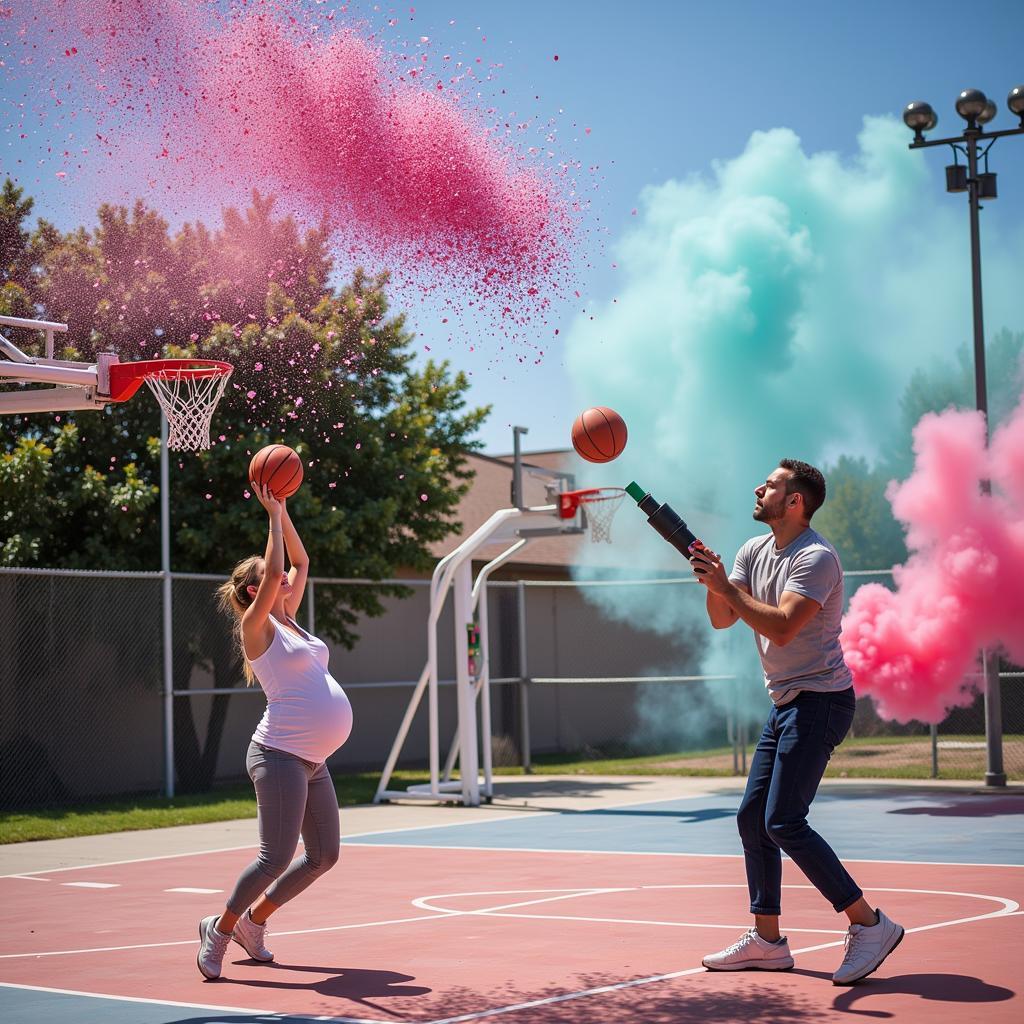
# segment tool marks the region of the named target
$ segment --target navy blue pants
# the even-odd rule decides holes
[[[781,911],[782,850],[790,857],[839,913],[861,898],[862,892],[826,841],[808,825],[807,814],[834,748],[843,740],[852,723],[856,700],[852,687],[837,693],[802,692],[793,701],[771,710],[753,756],[745,793],[736,817],[743,846],[752,914],[779,915]]]

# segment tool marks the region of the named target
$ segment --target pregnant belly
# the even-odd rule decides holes
[[[348,738],[351,732],[353,723],[353,714],[350,702],[341,687],[332,681],[328,694],[318,707],[317,722],[318,730],[325,747],[331,746],[332,752],[342,745]]]

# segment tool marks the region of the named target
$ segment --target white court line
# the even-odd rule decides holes
[[[453,908],[434,907],[427,905],[430,899],[445,898],[440,896],[418,898],[412,901],[414,905],[420,908],[440,913],[464,916],[484,916],[507,909],[581,897],[592,895],[602,895],[607,893],[631,891],[630,887],[614,887],[612,888],[520,890],[510,890],[447,894],[449,896],[499,895],[510,895],[540,892],[549,892],[559,894],[531,900],[521,901],[496,907],[473,910],[461,910]]]
[[[502,905],[470,911],[450,910],[435,910],[426,914],[406,918],[377,921],[274,932],[275,938],[294,935],[302,935],[368,928],[426,921],[445,920],[450,918],[485,914],[491,910],[509,909],[545,900],[538,900]],[[136,949],[157,948],[197,944],[199,939],[190,939],[141,944],[134,944],[111,947],[99,947],[26,953],[0,954],[0,960],[11,959],[22,959],[131,950]],[[578,889],[571,892],[578,893]],[[592,890],[598,892],[603,890]]]
[[[695,858],[742,859],[744,854],[705,853],[676,851],[617,850],[606,849],[503,847],[489,846],[381,843],[357,843],[343,840],[342,846],[363,847],[383,849],[455,850],[498,853],[511,852],[520,853],[594,855]],[[843,863],[859,863],[892,865],[972,867],[1024,869],[1024,864],[903,860],[889,860],[847,857],[842,857]],[[782,854],[784,860],[791,859]]]
[[[23,874],[17,875],[0,876],[1,877],[5,877],[38,882],[48,882],[52,879],[38,877],[32,875]]]
[[[59,883],[63,886],[99,889],[107,889],[119,887],[119,883],[105,883],[97,882],[82,881],[78,882],[67,882]]]
[[[535,1007],[556,1004],[674,979],[705,972],[705,967],[698,967],[589,989],[452,1017],[436,1019],[422,1024],[462,1024]],[[1019,905],[1014,901],[984,894],[893,888],[880,888],[875,891],[936,895],[949,895],[986,900],[1003,904],[1001,909],[984,914],[907,929],[908,934],[1006,916],[1020,916]],[[568,897],[564,895],[470,911],[447,911],[429,916],[386,922],[374,922],[361,925],[345,925],[332,928],[308,929],[277,933],[281,935],[301,934],[424,920],[440,920],[468,916],[484,916],[489,912],[497,916],[512,916],[501,912],[514,907]],[[75,994],[98,998],[169,1005],[194,1006],[204,1004],[170,1003],[164,1001],[53,989],[7,983],[0,983],[4,987]],[[792,950],[795,955],[842,946],[844,939]],[[385,1024],[377,1020],[342,1017],[320,1017],[321,1020],[335,1021],[339,1024]],[[455,893],[446,895],[507,895],[513,893],[526,894],[525,890],[471,893]],[[577,895],[630,891],[617,888],[604,890],[568,891]],[[269,1016],[283,1016],[274,1011],[238,1009],[242,1013],[265,1013]],[[699,885],[681,886],[653,886],[636,888],[701,888]],[[163,946],[193,944],[197,940],[180,942],[149,944]],[[723,884],[712,886],[744,888],[739,884]],[[527,915],[537,920],[545,920],[545,915]],[[782,888],[812,888],[806,885],[793,885]],[[18,957],[56,954],[13,954]],[[223,1011],[232,1012],[234,1008],[211,1007]],[[418,898],[422,901],[442,896]],[[105,950],[84,950],[76,952],[92,952]],[[602,924],[604,919],[592,919]],[[114,947],[119,948],[143,948],[139,947]],[[529,890],[547,892],[552,890]]]
[[[164,892],[173,893],[196,894],[216,894],[225,891],[220,889],[185,887],[177,887],[163,890]]]
[[[23,958],[32,958],[108,952],[198,944],[199,939],[190,939],[138,944],[133,944],[110,947],[99,947],[26,953],[0,954],[0,960]],[[283,936],[355,929],[410,923],[421,921],[448,919],[449,914],[435,913],[434,914],[390,920],[286,931],[278,931],[274,933],[275,938]]]
[[[601,994],[610,993],[705,972],[705,968],[701,966],[681,971],[667,973],[531,1001],[447,1018],[436,1019],[422,1024],[461,1024],[528,1009],[562,1003]],[[1003,909],[986,914],[907,929],[908,934],[998,917],[1019,915],[1018,904],[1005,898],[963,893],[948,893],[928,890],[878,889],[882,891],[971,896],[1003,903]],[[846,939],[792,950],[793,955],[840,947]],[[792,888],[810,888],[807,886],[793,886]],[[545,916],[537,915],[543,921]]]
[[[151,856],[54,868],[0,875],[0,879],[9,878],[21,878],[70,871],[197,856],[254,849],[259,841],[230,847]],[[515,813],[469,822],[459,821],[391,829],[380,829],[357,833],[342,838],[341,845],[389,846],[391,844],[366,844],[348,843],[348,837],[353,839],[373,835],[386,835],[430,829],[448,828],[463,825],[476,825],[521,818],[523,811]],[[648,804],[672,802],[680,798],[672,797],[653,800],[647,799],[625,802],[577,812],[582,814]],[[565,813],[565,811],[537,811],[530,814],[531,819]]]
[[[740,858],[743,854],[707,854],[669,851],[601,850],[586,849],[554,850],[541,848],[456,846],[374,843],[360,843],[351,841],[368,836],[391,835],[418,831],[466,826],[480,826],[502,821],[523,819],[523,811],[472,821],[455,821],[438,824],[371,830],[342,837],[341,846],[365,846],[377,848],[452,849],[493,852],[560,853],[695,857]],[[249,843],[228,847],[126,859],[0,875],[0,879],[9,878],[27,879],[31,876],[49,875],[62,872],[239,851],[254,849],[258,843]],[[866,863],[968,867],[1020,868],[1024,865],[999,863],[869,859],[863,858],[844,858],[844,863]],[[594,814],[629,807],[681,802],[708,798],[707,794],[696,797],[669,797],[652,799],[646,798],[571,812],[578,815]],[[566,814],[564,810],[534,811],[529,814],[529,820]]]
[[[338,1024],[395,1024],[393,1019],[388,1021],[358,1018],[309,1015],[299,1015],[272,1010],[228,1006],[217,1004],[205,1004],[119,995],[111,995],[77,990],[0,982],[0,987],[30,991],[153,1005],[196,1009],[213,1010],[220,1014],[233,1013],[252,1015],[256,1014],[269,1019],[277,1019],[282,1021],[297,1020],[329,1021]]]

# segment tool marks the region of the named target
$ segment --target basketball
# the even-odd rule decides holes
[[[585,460],[596,463],[604,463],[612,460],[619,456],[625,448],[627,440],[627,430],[625,422],[620,415],[610,408],[598,406],[583,411],[574,421],[571,433],[572,443],[577,453]]]
[[[267,485],[271,493],[278,499],[284,499],[291,496],[297,491],[303,480],[303,465],[300,457],[292,448],[282,444],[272,444],[263,448],[254,455],[249,466],[249,479],[257,487]]]

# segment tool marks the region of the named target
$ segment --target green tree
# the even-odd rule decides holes
[[[902,426],[874,466],[862,458],[841,456],[835,465],[824,468],[829,490],[828,501],[815,518],[815,526],[836,545],[848,569],[885,568],[905,561],[907,554],[902,526],[895,520],[885,493],[890,480],[904,480],[913,469],[912,431],[923,415],[953,407],[974,408],[975,394],[973,352],[964,345],[958,350],[955,361],[941,361],[913,373],[900,401]],[[1024,334],[1002,329],[994,335],[986,350],[989,411],[993,429],[1017,406],[1024,391]]]
[[[901,416],[903,428],[891,447],[883,453],[883,460],[889,472],[902,479],[913,468],[912,429],[924,414],[954,407],[969,409],[976,408],[975,376],[973,350],[964,344],[957,351],[955,361],[943,360],[914,372],[901,399]],[[1004,327],[986,344],[986,388],[991,428],[997,427],[1019,403],[1024,392],[1024,333],[1015,333]]]
[[[65,357],[92,360],[99,351],[115,351],[121,359],[191,356],[229,360],[236,369],[214,419],[214,444],[207,452],[173,456],[171,464],[172,568],[226,574],[234,562],[265,545],[265,516],[254,499],[246,500],[246,468],[253,452],[275,440],[299,450],[305,465],[305,484],[289,504],[318,575],[378,580],[431,567],[429,545],[460,527],[454,515],[471,477],[464,457],[487,410],[466,408],[467,378],[442,362],[414,368],[404,316],[387,310],[387,274],[370,277],[359,269],[343,288],[332,287],[327,232],[322,228],[302,232],[291,217],[274,217],[272,200],[255,194],[247,212],[228,210],[218,231],[190,224],[171,236],[165,221],[141,203],[132,208],[101,206],[96,229],[39,235],[46,243],[35,258],[39,280],[10,282],[39,296],[47,317],[69,323]],[[159,412],[145,389],[132,400],[96,412],[0,417],[0,564],[133,570],[159,568]],[[212,667],[218,687],[237,684],[227,623],[200,604],[176,610],[175,639],[193,653],[175,660],[175,687],[186,688],[194,660]],[[226,698],[215,698],[202,749],[187,701],[175,702],[179,781],[184,788],[201,788],[211,779],[227,708]],[[405,590],[381,585],[324,588],[317,596],[317,630],[351,646],[358,616],[381,614],[383,598]],[[22,220],[31,207],[19,200]]]
[[[886,568],[903,560],[906,554],[902,527],[895,519],[885,493],[890,476],[883,467],[871,467],[866,459],[841,456],[835,465],[825,468],[828,487],[828,501],[815,516],[814,526],[834,544],[841,557],[844,568],[851,570],[878,568]]]

